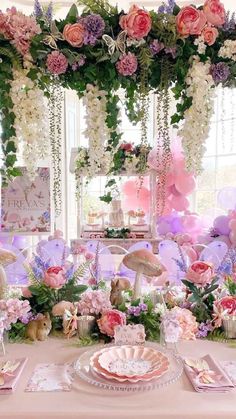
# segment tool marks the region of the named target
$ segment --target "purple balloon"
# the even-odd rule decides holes
[[[171,232],[174,234],[178,233],[182,233],[184,230],[183,225],[182,225],[180,217],[179,218],[175,218],[172,222],[172,227]]]
[[[214,221],[213,226],[218,230],[220,234],[227,235],[230,233],[229,222],[229,220],[227,216],[223,215],[222,216],[218,216]]]
[[[218,206],[222,208],[227,210],[231,210],[236,209],[236,187],[225,187],[218,192],[217,198],[217,202]]]
[[[168,233],[169,232],[171,232],[171,224],[168,222],[164,220],[161,220],[158,225],[157,227],[158,231],[158,232],[160,235],[164,235]]]

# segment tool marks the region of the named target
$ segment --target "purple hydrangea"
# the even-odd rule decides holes
[[[173,13],[173,10],[176,4],[174,0],[167,0],[167,3],[165,3],[163,2],[161,6],[158,9],[158,13],[162,13],[171,14]]]
[[[72,70],[75,71],[80,67],[81,67],[85,64],[86,58],[84,55],[81,55],[79,59],[77,60],[79,61],[74,62],[72,65]]]
[[[156,55],[157,54],[162,50],[164,49],[164,44],[156,39],[152,41],[149,48],[150,48],[152,55]]]
[[[205,323],[203,322],[199,324],[198,329],[198,331],[196,335],[197,338],[203,338],[207,337],[208,333],[212,331],[213,329],[213,327],[210,321],[209,320]]]
[[[219,63],[211,65],[210,72],[212,76],[214,81],[216,84],[227,81],[230,75],[230,70],[228,65],[223,62],[219,62]]]
[[[143,303],[141,303],[137,306],[130,306],[128,309],[128,313],[129,315],[133,315],[137,317],[143,312],[147,311],[148,307],[147,308],[147,304]]]
[[[80,22],[83,26],[85,30],[84,39],[84,44],[87,45],[95,45],[96,42],[98,38],[99,38],[103,35],[105,28],[105,22],[101,16],[96,14],[91,14],[87,16],[79,19],[79,24]]]

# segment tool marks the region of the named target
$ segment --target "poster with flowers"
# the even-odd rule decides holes
[[[16,178],[5,187],[2,186],[1,191],[1,233],[5,233],[14,232],[14,233],[43,234],[50,232],[51,228],[50,194],[50,175],[49,168],[37,168],[36,176],[32,181],[27,174],[27,170],[24,166],[21,170],[22,175]]]

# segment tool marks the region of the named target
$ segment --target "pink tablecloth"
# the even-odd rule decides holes
[[[58,339],[50,339],[46,342],[39,342],[31,345],[27,344],[13,344],[7,346],[7,358],[14,358],[27,357],[29,360],[19,382],[15,393],[11,395],[0,395],[0,418],[35,419],[61,418],[66,419],[150,419],[218,419],[236,418],[236,390],[225,394],[219,394],[195,393],[184,373],[177,383],[164,388],[142,393],[116,393],[94,387],[87,384],[77,377],[71,392],[43,393],[26,393],[24,390],[36,364],[43,362],[70,362],[76,359],[80,352],[86,350],[74,347],[71,342]],[[180,353],[186,356],[198,357],[209,353],[218,360],[236,360],[236,351],[225,344],[203,341],[196,342],[184,342],[179,347]]]

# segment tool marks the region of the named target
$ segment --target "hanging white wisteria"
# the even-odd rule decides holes
[[[13,111],[15,115],[14,127],[16,134],[11,140],[15,142],[17,148],[21,145],[22,149],[24,164],[30,177],[34,178],[39,160],[44,158],[48,155],[49,147],[48,124],[48,112],[43,91],[27,76],[28,70],[13,70],[13,79],[11,83],[10,97],[13,103]]]
[[[182,138],[182,145],[185,153],[186,167],[188,171],[192,171],[197,174],[201,173],[202,167],[202,159],[205,149],[204,144],[209,132],[210,124],[210,119],[213,112],[213,107],[214,89],[212,88],[214,85],[214,81],[210,72],[210,64],[207,60],[206,64],[200,61],[199,57],[194,57],[192,66],[189,70],[186,80],[188,87],[186,91],[188,97],[192,97],[192,104],[190,108],[185,111],[184,118],[185,116],[184,124],[179,133]]]

